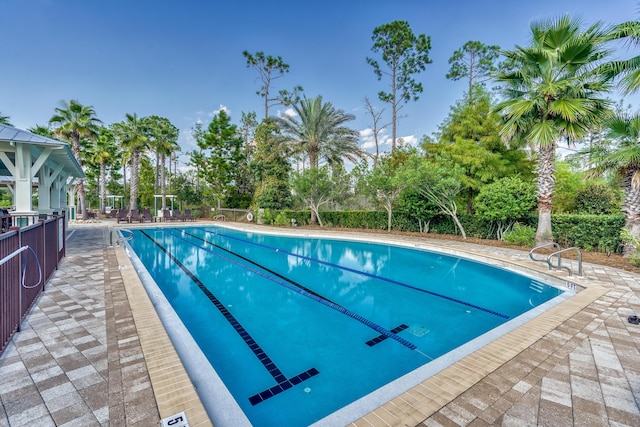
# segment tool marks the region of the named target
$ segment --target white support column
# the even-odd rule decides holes
[[[68,216],[69,220],[75,220],[77,215],[76,206],[77,186],[69,182],[67,189],[67,201],[69,209],[68,210]]]
[[[47,214],[51,212],[51,205],[50,192],[51,184],[49,178],[50,173],[50,169],[47,165],[43,165],[38,172],[38,209],[39,213],[47,213]]]
[[[52,211],[56,211],[61,214],[63,206],[61,202],[67,198],[63,196],[66,195],[65,180],[60,174],[54,180],[51,189],[50,195],[51,207]]]
[[[56,197],[54,188],[54,185],[63,168],[63,165],[57,165],[54,170],[48,165],[43,165],[38,172],[39,177],[38,196],[39,194],[38,208],[39,212],[50,214],[53,212],[54,204],[53,198]],[[56,200],[55,206],[59,206],[59,193]]]
[[[32,159],[29,144],[16,143],[14,173],[15,185],[14,200],[15,208],[14,215],[35,215],[32,206]]]

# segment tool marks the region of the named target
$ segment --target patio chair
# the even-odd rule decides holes
[[[178,211],[174,210],[174,220],[179,221],[185,222],[186,220],[185,214],[184,216],[181,211],[177,210]]]
[[[144,221],[155,222],[156,222],[156,217],[153,217],[151,214],[150,209],[143,209],[142,213],[142,217]]]
[[[143,218],[142,217],[137,209],[133,209],[130,211],[129,220],[130,222],[137,221],[138,221],[141,223],[143,222]]]
[[[185,221],[194,221],[197,219],[192,215],[191,210],[192,209],[185,209],[184,214]]]
[[[122,221],[129,223],[130,223],[130,220],[128,216],[126,211],[123,209],[119,209],[121,210],[118,210],[116,218],[117,219],[117,223],[119,223]]]
[[[162,220],[165,222],[169,221],[173,221],[176,219],[171,215],[171,211],[167,209],[163,209],[165,210],[162,210]]]

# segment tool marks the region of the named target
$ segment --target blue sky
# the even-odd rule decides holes
[[[407,20],[416,34],[423,33],[431,37],[430,65],[417,78],[425,85],[420,99],[404,106],[397,134],[413,142],[433,132],[447,115],[450,107],[464,93],[465,82],[447,80],[448,58],[467,41],[476,40],[508,49],[528,43],[531,21],[553,18],[565,13],[581,17],[587,25],[599,20],[610,24],[640,18],[640,2],[633,0],[440,1],[432,0],[279,0],[208,1],[126,0],[93,1],[81,0],[0,0],[0,113],[8,115],[15,126],[23,128],[46,123],[62,100],[76,99],[95,108],[99,118],[106,124],[123,120],[126,113],[166,116],[181,130],[180,143],[185,152],[195,148],[188,132],[198,120],[209,123],[212,113],[224,106],[238,124],[242,112],[255,111],[262,118],[262,101],[255,93],[260,87],[255,70],[246,67],[243,50],[281,56],[291,67],[287,76],[276,81],[276,89],[288,89],[300,84],[309,98],[320,95],[336,107],[357,116],[350,126],[364,132],[371,122],[364,110],[362,100],[366,95],[380,108],[385,108],[385,120],[389,120],[390,107],[377,100],[377,92],[387,89],[388,81],[378,81],[365,57],[371,56],[371,33],[376,26],[396,20]],[[627,57],[638,52],[621,48],[620,55]],[[637,96],[625,99],[637,110]]]

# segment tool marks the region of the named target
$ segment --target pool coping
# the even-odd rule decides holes
[[[454,363],[349,424],[353,426],[388,425],[417,425],[530,346],[606,293],[608,288],[578,278],[570,279],[582,288],[580,292]],[[172,415],[181,407],[187,408],[190,425],[211,425],[210,421],[197,424],[191,419],[200,421],[206,416],[206,412],[164,327],[144,290],[144,286],[131,264],[131,270],[122,270],[123,280],[130,271],[137,277],[129,277],[125,280],[135,322],[143,327],[140,339],[154,390],[161,417]],[[561,281],[567,281],[567,274],[544,271],[538,264],[525,263],[467,249],[452,247],[445,242],[436,244],[421,237],[407,236],[387,236],[376,234],[352,232],[340,234],[334,230],[319,230],[278,228],[248,224],[201,222],[197,225],[216,225],[246,231],[311,237],[336,238],[381,243],[390,243],[464,256],[476,260],[488,258],[501,267],[527,271],[541,277],[552,277]],[[132,263],[120,247],[118,261],[123,257],[122,264]],[[179,381],[167,379],[167,373],[179,372]],[[331,421],[331,415],[319,421],[319,426]],[[180,386],[178,396],[174,391],[176,383]],[[165,338],[161,339],[156,335],[160,329]],[[186,403],[179,407],[175,406],[177,401]],[[141,301],[142,306],[134,308]],[[148,333],[149,337],[142,337]]]

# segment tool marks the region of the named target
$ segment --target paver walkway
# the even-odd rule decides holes
[[[162,372],[162,365],[144,356],[153,353],[144,350],[143,325],[131,317],[138,309],[137,302],[128,300],[130,273],[125,274],[113,248],[107,246],[107,223],[70,226],[67,256],[0,359],[0,426],[158,426],[161,420],[149,372]],[[495,363],[490,354],[477,352],[470,356],[474,363],[451,370],[459,373],[444,383],[420,385],[353,423],[357,426],[476,426],[493,425],[516,426],[640,426],[640,326],[627,323],[628,315],[640,315],[640,275],[585,263],[584,282],[602,289],[601,296],[565,315],[558,315],[558,324],[505,362]],[[526,262],[526,252],[449,242],[447,248],[474,252],[517,262]],[[439,245],[444,242],[410,237],[414,241]],[[479,368],[491,366],[485,375]]]
[[[0,360],[0,426],[122,426],[126,425],[159,426],[159,416],[144,360],[121,277],[117,270],[109,267],[117,264],[112,248],[107,250],[105,226],[70,226],[71,234],[67,242],[67,255],[22,325],[22,330],[16,334]]]

